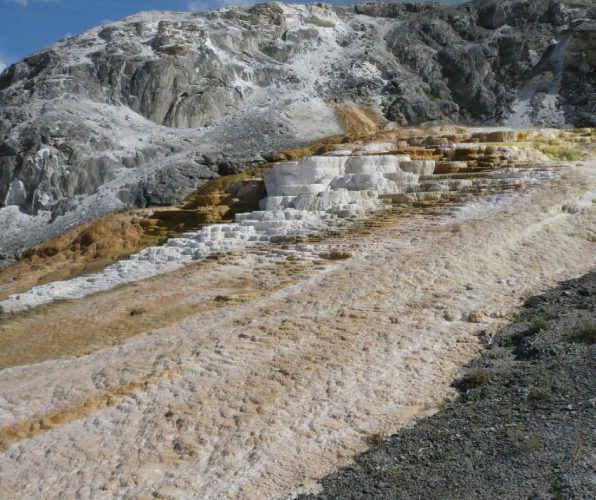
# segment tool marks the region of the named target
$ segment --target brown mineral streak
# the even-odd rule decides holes
[[[8,442],[17,441],[30,438],[65,425],[73,421],[89,417],[99,410],[116,404],[135,390],[148,387],[152,379],[148,377],[142,377],[135,382],[120,386],[75,403],[57,409],[50,413],[25,420],[0,428],[0,448],[6,450]]]

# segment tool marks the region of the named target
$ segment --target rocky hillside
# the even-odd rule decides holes
[[[154,12],[142,13],[59,42],[11,66],[0,75],[0,208],[0,267],[18,258],[23,250],[89,220],[125,208],[175,204],[213,177],[236,172],[269,160],[274,150],[299,146],[346,129],[445,123],[563,126],[596,126],[596,7],[592,0],[478,0],[465,4],[368,2],[348,7],[272,3],[246,8],[231,7],[212,12],[190,13]]]

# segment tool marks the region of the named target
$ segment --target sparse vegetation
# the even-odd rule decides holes
[[[582,325],[579,331],[578,338],[583,342],[591,344],[596,344],[596,325],[587,322]]]
[[[536,388],[531,391],[529,395],[529,400],[534,401],[544,401],[550,399],[551,395],[550,391],[545,389]]]
[[[458,390],[466,392],[471,389],[475,389],[484,385],[489,382],[489,374],[485,370],[479,369],[474,369],[465,374],[460,380],[456,381],[454,385]]]
[[[535,140],[533,147],[553,160],[568,161],[575,161],[585,159],[585,154],[566,145],[546,145]],[[554,143],[563,141],[548,141]]]
[[[516,323],[522,323],[526,322],[525,318],[520,314],[515,314],[512,318],[512,323],[518,324]]]
[[[520,445],[520,450],[523,452],[536,452],[540,450],[541,446],[541,441],[540,436],[534,435],[530,436],[524,436]]]
[[[528,308],[533,308],[538,306],[542,304],[543,300],[540,296],[531,296],[526,298],[523,304],[523,307]]]
[[[542,316],[539,316],[533,321],[529,324],[527,332],[533,335],[536,334],[542,330],[550,330],[551,326],[549,322]]]
[[[383,432],[381,433],[374,433],[366,437],[365,440],[366,444],[371,447],[381,445],[384,441],[386,437],[385,433]]]

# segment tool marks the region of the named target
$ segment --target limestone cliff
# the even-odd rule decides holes
[[[366,127],[393,123],[398,126],[442,123],[565,126],[596,126],[596,75],[595,71],[596,7],[591,0],[475,1],[465,4],[368,2],[348,7],[272,3],[246,8],[231,7],[204,13],[145,12],[59,42],[12,65],[0,75],[0,208],[0,266],[8,264],[26,248],[83,222],[120,209],[176,203],[213,177],[240,171],[270,159],[272,151],[297,146],[340,132],[345,123],[336,116],[338,105],[364,110]]]

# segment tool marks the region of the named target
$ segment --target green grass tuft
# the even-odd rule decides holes
[[[534,142],[533,147],[553,160],[568,161],[576,161],[585,159],[585,154],[568,146],[562,145],[546,145],[539,142]]]

